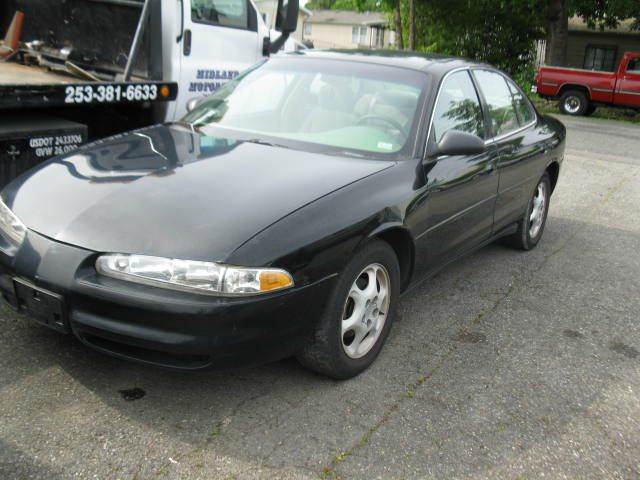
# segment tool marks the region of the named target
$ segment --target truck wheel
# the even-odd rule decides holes
[[[568,115],[579,116],[585,115],[589,107],[589,101],[584,93],[578,90],[570,90],[561,95],[559,107],[561,112]]]

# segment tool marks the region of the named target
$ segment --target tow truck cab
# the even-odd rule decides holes
[[[175,79],[180,85],[177,100],[170,105],[166,116],[167,120],[180,118],[186,113],[189,100],[209,94],[259,60],[280,49],[290,33],[296,30],[298,11],[298,0],[280,1],[276,15],[276,27],[283,33],[274,38],[254,3],[250,0],[162,0],[163,9],[170,12],[173,7],[174,13],[163,17],[163,53],[164,77]]]

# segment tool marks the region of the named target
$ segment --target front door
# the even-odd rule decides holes
[[[427,212],[425,229],[418,241],[421,267],[429,269],[452,259],[488,238],[492,232],[494,206],[498,185],[498,176],[495,169],[496,159],[495,149],[490,146],[484,154],[470,156],[433,156],[425,159],[424,166],[427,188],[425,203]],[[431,150],[448,130],[458,130],[474,134],[485,139],[486,132],[481,104],[468,70],[461,70],[446,77],[442,84],[434,111],[429,140]]]
[[[616,103],[629,106],[640,107],[640,56],[629,60],[626,70],[618,80],[616,91]]]
[[[540,172],[545,168],[544,145],[536,128],[536,116],[533,108],[518,87],[503,75],[495,71],[480,69],[474,69],[473,74],[480,91],[484,98],[492,129],[492,142],[496,149],[498,156],[499,187],[496,202],[494,221],[494,234],[521,218],[526,208],[531,194],[539,179]]]
[[[265,39],[259,38],[257,13],[250,0],[183,0],[184,16],[184,28],[181,41],[181,66],[179,80],[179,90],[174,118],[179,118],[186,113],[186,105],[190,99],[211,94],[219,87],[262,58],[262,45]]]

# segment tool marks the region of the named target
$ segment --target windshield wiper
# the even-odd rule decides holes
[[[253,138],[249,139],[241,139],[240,141],[262,145],[284,148],[291,148],[285,145],[279,144],[262,139],[258,138]]]

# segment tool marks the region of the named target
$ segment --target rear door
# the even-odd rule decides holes
[[[626,69],[619,78],[616,89],[616,98],[615,102],[618,104],[636,107],[640,107],[640,55],[629,59]]]
[[[179,77],[179,91],[174,118],[179,118],[186,113],[186,104],[192,98],[208,95],[262,58],[262,46],[264,39],[259,38],[257,13],[252,3],[248,0],[182,0],[184,19],[184,26],[181,41],[181,67]]]
[[[495,170],[495,150],[490,146],[487,151],[479,155],[442,156],[426,157],[423,166],[427,183],[427,196],[426,200],[427,218],[426,230],[420,240],[421,263],[426,261],[428,268],[444,263],[489,237],[492,230],[494,204],[498,185],[498,177]],[[480,101],[469,71],[465,69],[451,73],[442,82],[432,117],[428,152],[436,144],[448,130],[459,130],[485,138],[487,132]]]
[[[472,72],[483,97],[491,126],[491,136],[490,141],[496,149],[498,156],[497,164],[499,176],[499,185],[495,208],[494,234],[521,217],[526,207],[529,197],[543,170],[545,143],[536,128],[537,118],[532,106],[516,85],[500,73],[492,70],[477,69]]]

